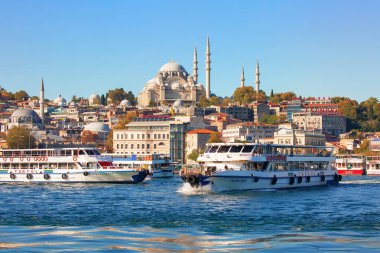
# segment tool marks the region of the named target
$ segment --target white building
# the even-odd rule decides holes
[[[326,142],[325,135],[319,131],[309,130],[303,130],[295,129],[295,126],[288,124],[281,124],[278,128],[274,133],[274,144],[300,145],[305,145],[324,146]]]
[[[258,142],[263,139],[273,138],[274,131],[277,129],[277,125],[271,125],[259,123],[245,122],[247,123],[241,123],[228,125],[222,132],[222,138],[228,142],[241,141]]]
[[[176,121],[171,118],[152,118],[138,118],[134,121],[127,124],[127,129],[113,129],[113,147],[115,153],[124,154],[170,154],[172,161],[184,162],[185,150],[185,134],[189,129],[189,123],[185,123],[180,121]]]

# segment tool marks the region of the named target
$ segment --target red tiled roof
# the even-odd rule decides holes
[[[210,134],[217,133],[217,132],[207,129],[195,129],[194,130],[190,130],[190,131],[186,133],[188,134]]]

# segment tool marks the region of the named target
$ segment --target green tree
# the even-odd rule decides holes
[[[27,92],[23,90],[20,90],[13,94],[13,98],[16,100],[25,100],[29,98],[29,96]]]
[[[211,105],[213,105],[217,106],[221,104],[221,99],[219,97],[213,96],[212,96],[209,101]]]
[[[278,124],[286,122],[286,116],[284,115],[279,116],[275,115],[268,115],[264,113],[263,112],[262,118],[261,116],[260,122],[265,124],[278,125]]]
[[[7,133],[6,140],[8,147],[12,149],[17,149],[34,148],[35,146],[35,140],[33,136],[31,135],[30,131],[27,127],[21,126],[15,126],[10,129],[9,129]]]
[[[234,91],[233,96],[234,101],[242,105],[243,104],[248,104],[252,102],[256,99],[255,96],[256,95],[254,90],[252,86],[246,86],[242,87],[239,87]]]
[[[209,138],[208,143],[218,143],[223,142],[221,138],[221,134],[218,132],[214,133],[213,132],[210,136],[210,140]]]
[[[119,105],[122,100],[126,99],[126,94],[123,88],[117,88],[113,90],[109,90],[108,95],[108,97],[114,105]]]
[[[197,149],[193,149],[192,151],[187,157],[189,160],[196,161],[200,154],[199,150]]]
[[[100,100],[101,105],[106,105],[106,99],[104,94],[102,94]]]
[[[105,148],[106,152],[111,153],[113,153],[113,130],[111,129],[112,130],[108,133],[105,144]]]
[[[127,127],[126,125],[135,119],[138,115],[137,111],[128,111],[127,113],[120,117],[119,116],[118,122],[114,127],[114,129],[126,129]]]
[[[134,95],[131,91],[129,91],[126,93],[125,94],[126,99],[130,102],[132,106],[135,106],[137,102],[136,100],[137,100]]]
[[[83,144],[95,143],[97,136],[96,134],[91,132],[92,131],[84,130],[81,134],[81,139]]]
[[[210,106],[211,104],[209,99],[207,99],[205,95],[203,95],[200,97],[199,106],[204,108]]]

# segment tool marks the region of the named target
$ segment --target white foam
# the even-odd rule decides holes
[[[199,187],[192,187],[189,183],[185,182],[177,191],[179,193],[186,195],[200,195],[209,194],[213,191],[211,191],[211,187],[207,186]]]

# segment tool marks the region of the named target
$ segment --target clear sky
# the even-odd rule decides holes
[[[14,92],[23,88],[31,95],[38,95],[41,77],[45,80],[45,97],[52,99],[61,94],[68,100],[74,95],[87,97],[92,93],[105,94],[109,89],[122,88],[137,95],[147,81],[154,77],[161,66],[172,59],[184,66],[191,74],[194,44],[198,48],[199,81],[204,84],[205,53],[206,39],[209,34],[211,47],[211,91],[219,96],[230,96],[240,83],[241,65],[245,68],[246,85],[254,83],[256,58],[260,60],[261,88],[269,94],[271,89],[275,92],[292,91],[301,96],[346,96],[362,101],[371,96],[380,97],[380,1],[358,0],[286,0],[240,0],[216,1],[194,0],[190,1],[98,0],[23,0],[0,0],[0,85],[6,89]]]

